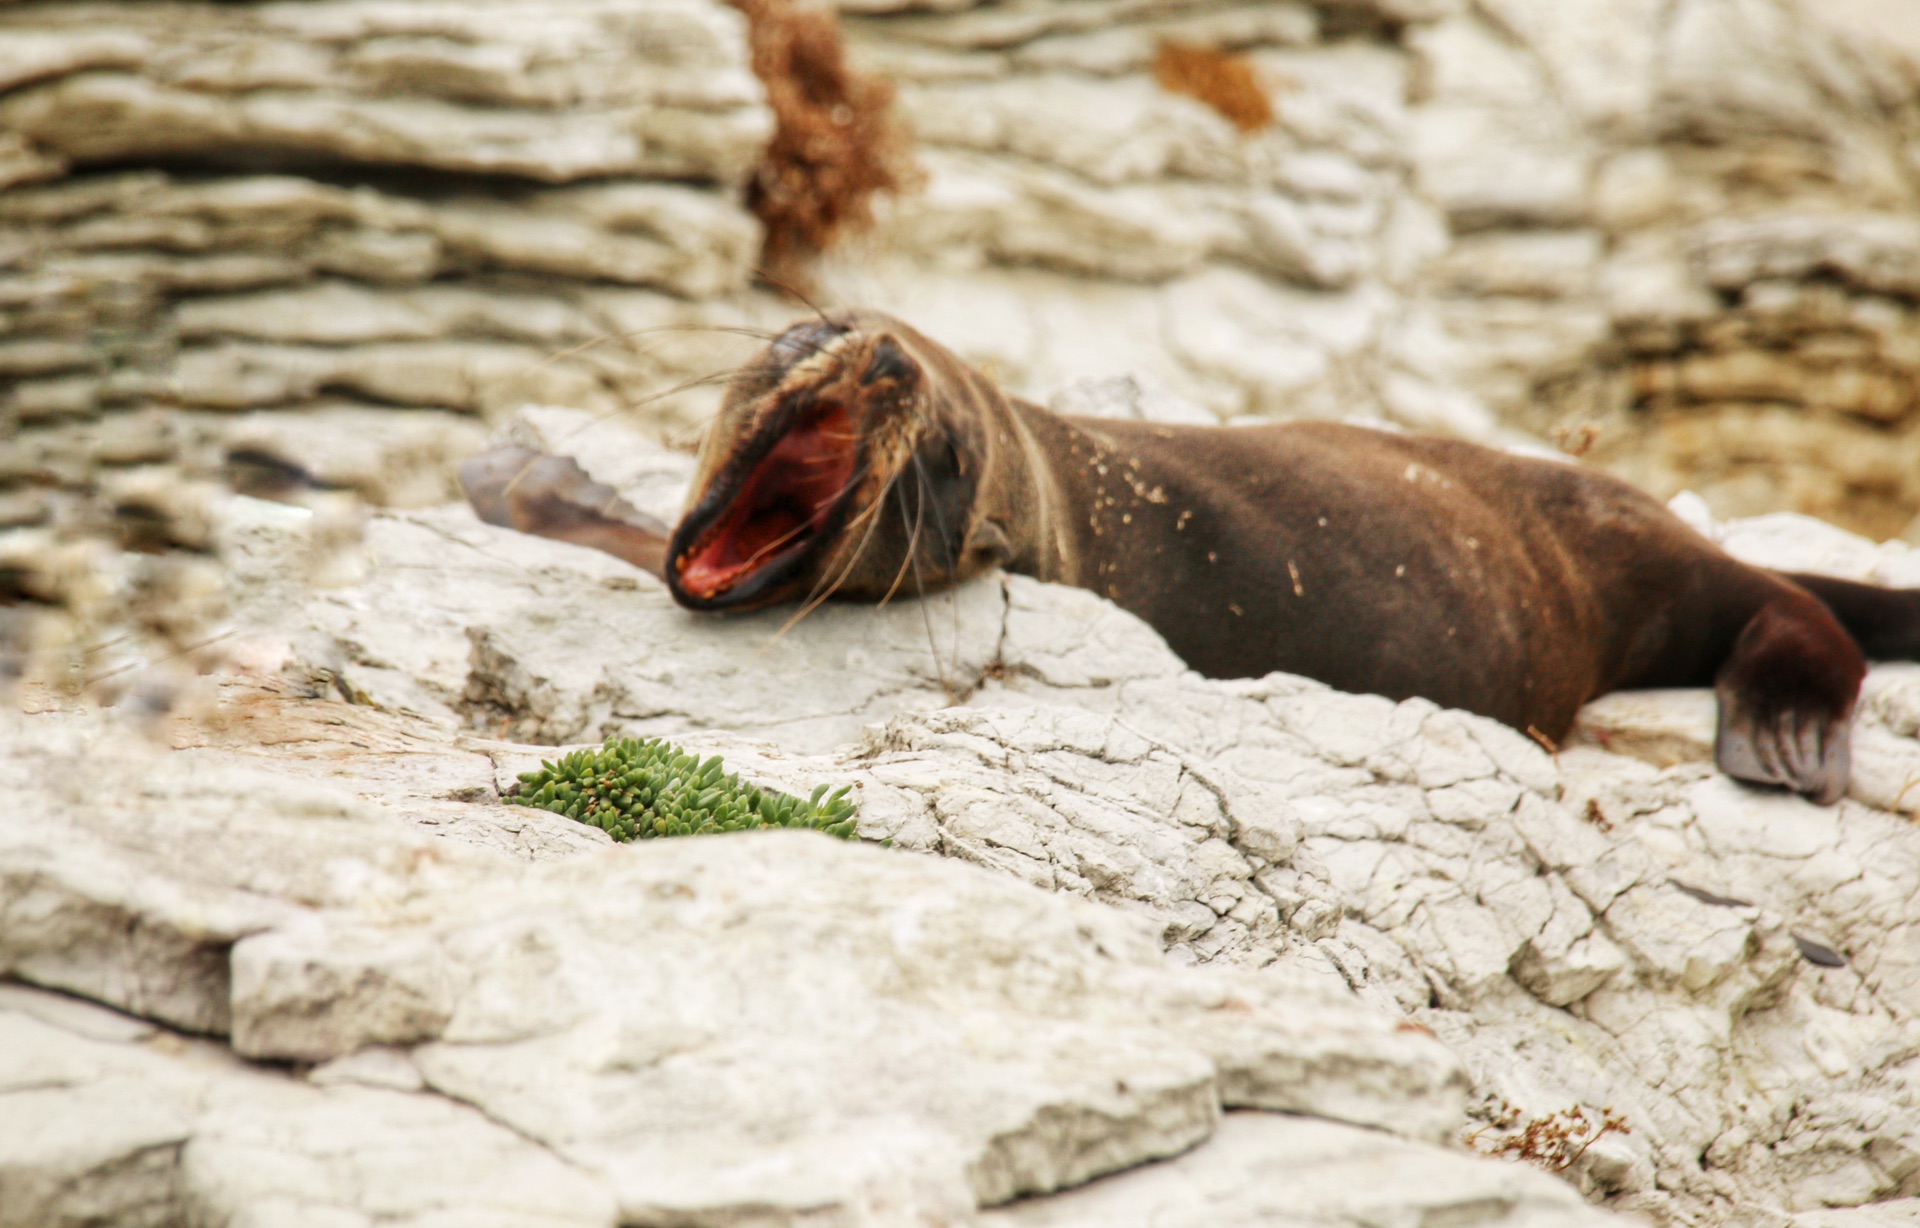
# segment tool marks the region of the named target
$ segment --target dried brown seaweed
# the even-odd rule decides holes
[[[904,132],[893,113],[894,86],[886,80],[857,72],[849,66],[837,16],[830,10],[802,7],[789,0],[730,0],[748,17],[753,69],[765,87],[777,126],[748,187],[747,205],[763,224],[762,270],[769,281],[805,281],[805,265],[846,234],[871,225],[873,195],[908,190],[915,181]]]

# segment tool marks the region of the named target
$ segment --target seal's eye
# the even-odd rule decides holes
[[[802,412],[740,484],[736,494],[709,530],[678,560],[680,588],[696,598],[707,599],[723,593],[748,576],[805,549],[822,532],[831,513],[849,491],[857,457],[859,437],[846,404],[823,399]]]

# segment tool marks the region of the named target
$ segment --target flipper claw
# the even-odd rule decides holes
[[[1753,783],[1782,786],[1822,804],[1832,804],[1845,795],[1850,773],[1850,721],[1866,666],[1856,646],[1825,609],[1811,601],[1778,600],[1761,609],[1745,627],[1715,682],[1720,714],[1715,750],[1717,764],[1729,775]]]

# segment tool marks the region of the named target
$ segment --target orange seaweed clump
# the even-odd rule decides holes
[[[1213,48],[1165,39],[1159,45],[1153,67],[1156,80],[1166,90],[1192,97],[1213,108],[1244,133],[1257,132],[1271,125],[1275,115],[1270,95],[1262,86],[1251,62],[1244,56]]]
[[[753,70],[765,88],[777,125],[748,186],[747,205],[763,225],[762,271],[769,280],[803,280],[806,260],[828,249],[841,234],[871,225],[873,194],[907,190],[915,179],[906,151],[906,138],[892,115],[894,88],[889,81],[856,73],[848,65],[837,16],[829,10],[799,7],[791,0],[729,0],[749,21]]]

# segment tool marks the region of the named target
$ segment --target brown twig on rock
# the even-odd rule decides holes
[[[907,155],[905,135],[892,113],[894,87],[890,82],[853,71],[848,64],[837,16],[829,10],[798,7],[793,0],[730,0],[749,20],[753,70],[764,85],[777,125],[748,186],[747,205],[764,226],[762,269],[769,282],[805,282],[804,265],[843,234],[872,224],[871,198],[878,192],[905,192],[917,178]]]
[[[1609,1108],[1602,1109],[1597,1125],[1578,1105],[1521,1123],[1522,1112],[1504,1100],[1491,1121],[1465,1138],[1467,1146],[1483,1155],[1511,1157],[1534,1164],[1550,1172],[1564,1172],[1577,1162],[1591,1146],[1607,1135],[1633,1133],[1625,1118]],[[1511,1131],[1518,1125],[1519,1131],[1491,1141],[1486,1137],[1489,1131]]]
[[[1200,100],[1229,120],[1243,133],[1257,132],[1273,124],[1275,114],[1271,99],[1247,57],[1227,51],[1165,39],[1159,45],[1153,67],[1155,78],[1164,89]]]

